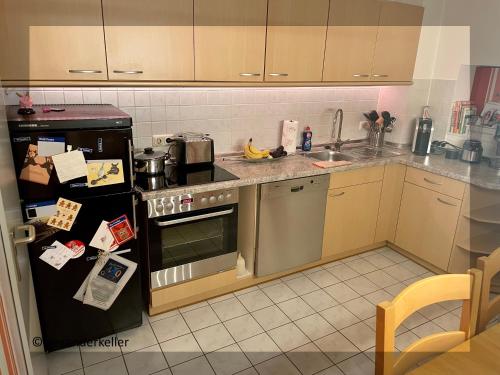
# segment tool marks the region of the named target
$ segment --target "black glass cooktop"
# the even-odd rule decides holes
[[[206,184],[210,183],[227,181],[240,179],[239,178],[221,167],[215,165],[199,167],[180,167],[172,164],[165,167],[165,173],[158,175],[150,175],[136,174],[136,185],[144,191],[152,191],[171,188]]]

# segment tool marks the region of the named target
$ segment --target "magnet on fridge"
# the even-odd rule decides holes
[[[85,251],[85,245],[82,241],[78,240],[72,240],[65,243],[65,246],[70,249],[73,253],[74,254],[72,258],[73,259],[77,258],[83,255]]]

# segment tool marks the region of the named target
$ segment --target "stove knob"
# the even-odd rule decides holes
[[[202,198],[201,199],[201,204],[204,205],[208,204],[208,198],[204,197]]]
[[[211,196],[209,199],[209,202],[213,204],[213,202],[214,204],[217,200],[215,196]]]
[[[168,211],[172,211],[174,207],[173,203],[169,202],[164,206],[166,206],[166,210]]]
[[[224,195],[222,194],[221,193],[218,197],[218,201],[222,202],[224,199]]]
[[[226,195],[226,199],[228,199],[228,200],[232,198],[232,193],[228,192]]]
[[[155,206],[155,210],[160,213],[163,212],[164,208],[164,206],[162,202],[157,202]]]

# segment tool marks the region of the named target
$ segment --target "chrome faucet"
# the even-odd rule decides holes
[[[335,138],[335,129],[337,125],[337,123],[339,124],[337,138],[333,143],[333,147],[336,152],[340,152],[342,146],[345,142],[341,140],[342,127],[343,121],[343,110],[339,108],[336,112],[333,118],[332,127],[331,139],[334,140]]]

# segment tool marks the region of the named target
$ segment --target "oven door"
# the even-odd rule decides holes
[[[237,256],[237,204],[189,212],[149,220],[149,255],[151,278],[151,288],[155,289],[235,268]]]

